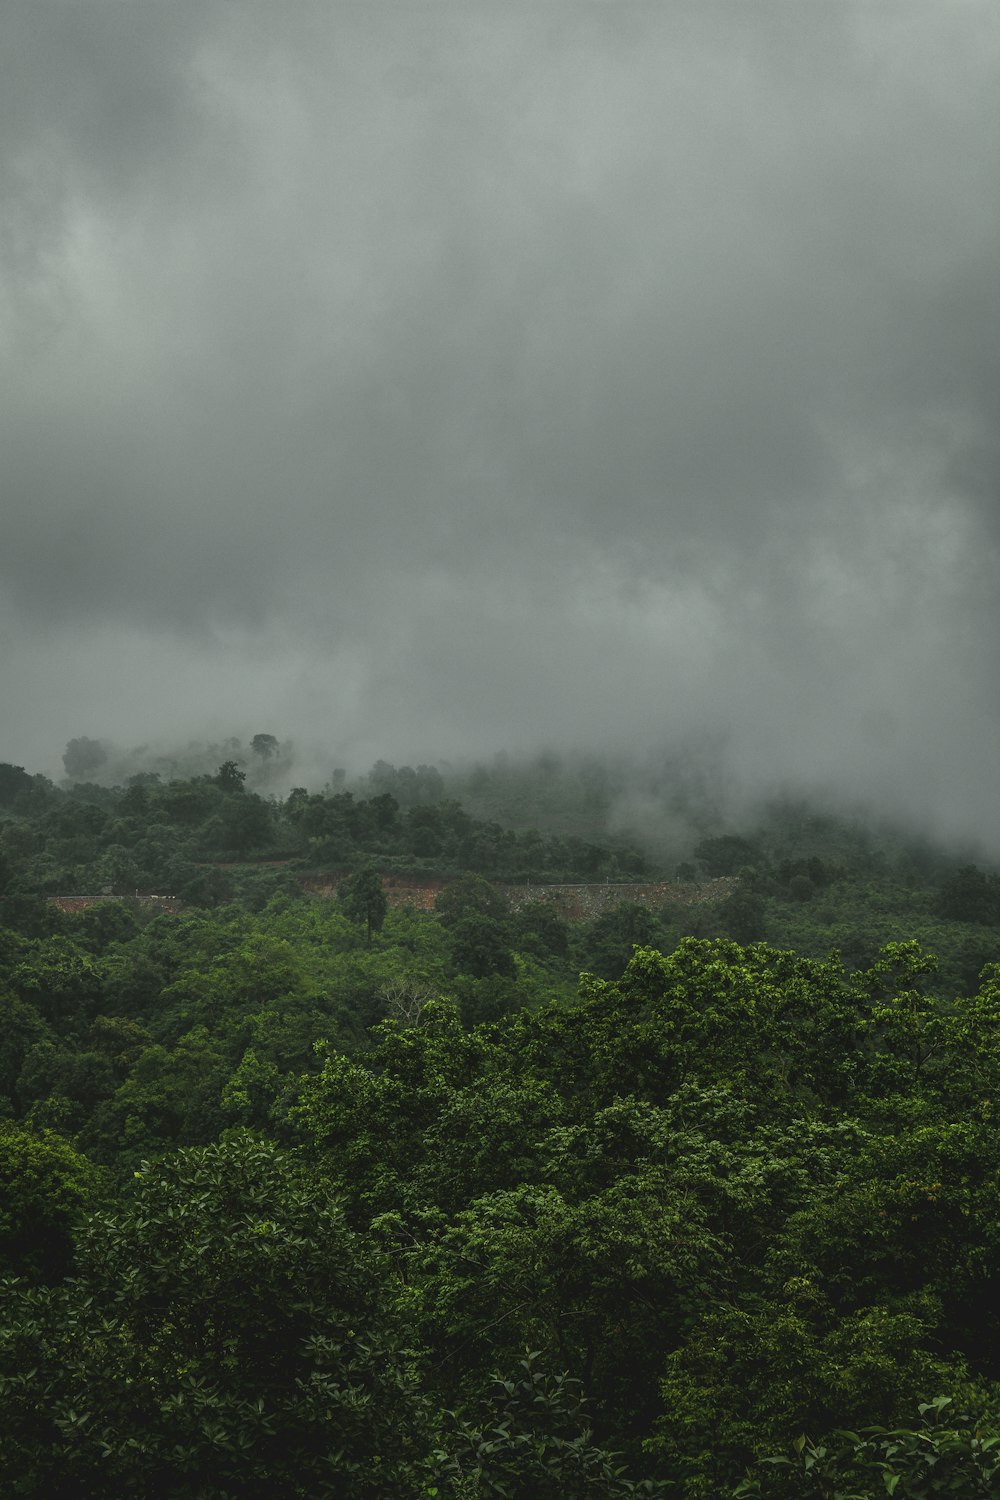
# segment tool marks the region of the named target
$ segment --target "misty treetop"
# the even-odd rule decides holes
[[[184,739],[233,715],[253,790],[271,790],[287,741],[277,704],[317,764],[344,765],[348,746],[414,746],[413,756],[487,757],[496,746],[551,759],[625,745],[664,782],[664,761],[714,762],[745,787],[823,782],[961,838],[984,831],[1000,847],[990,744],[996,741],[995,317],[997,20],[994,0],[907,0],[906,5],[664,4],[402,4],[258,6],[252,30],[233,6],[133,5],[125,38],[118,5],[74,5],[67,25],[36,30],[36,6],[2,6],[4,131],[18,169],[3,184],[15,239],[4,242],[4,498],[2,694],[12,757],[41,765],[53,722],[74,735],[73,773],[122,783],[112,740],[146,743],[142,768],[182,781],[212,768],[191,762]],[[493,774],[471,814],[513,827]],[[212,765],[234,758],[220,729]],[[328,770],[283,783],[320,785]]]
[[[657,842],[608,840],[608,818],[615,794],[610,772],[572,762],[516,763],[506,760],[460,773],[379,763],[350,789],[339,775],[320,793],[294,786],[282,799],[249,790],[251,752],[229,740],[234,756],[202,775],[165,781],[152,772],[136,773],[125,787],[76,782],[60,788],[16,765],[0,766],[0,897],[7,922],[37,936],[55,929],[60,917],[43,899],[53,896],[169,897],[208,910],[234,900],[262,906],[275,894],[295,895],[306,881],[320,887],[365,868],[434,885],[470,871],[508,885],[609,881],[621,912],[604,911],[595,927],[575,940],[569,962],[612,978],[620,972],[636,941],[671,946],[682,936],[723,934],[747,943],[766,937],[816,956],[836,947],[852,967],[865,966],[883,944],[919,934],[939,956],[941,992],[973,987],[984,964],[1000,958],[995,891],[1000,875],[908,835],[789,802],[758,809],[756,822],[728,832],[697,801],[683,818],[673,803],[678,842],[657,854]],[[453,794],[459,788],[486,804],[528,807],[542,827],[476,819]],[[669,878],[658,905],[631,893],[630,881]],[[495,941],[495,958],[480,961],[486,971],[510,964]],[[537,945],[521,925],[521,942]],[[91,914],[88,925],[112,919]]]
[[[249,787],[249,773],[239,759],[229,758],[210,773],[165,781],[150,773],[136,774],[125,787],[76,781],[61,789],[12,765],[0,768],[0,806],[6,810],[2,844],[10,881],[17,892],[129,895],[140,889],[178,895],[199,905],[226,899],[233,879],[223,867],[252,860],[297,861],[301,872],[312,867],[351,869],[378,859],[386,869],[442,874],[475,869],[504,880],[633,878],[647,870],[647,862],[634,848],[619,841],[603,844],[476,821],[453,799],[417,800],[405,809],[389,792],[377,791],[366,797],[344,789],[313,793],[296,786],[284,798],[264,797]],[[424,778],[437,796],[441,790],[441,778]]]

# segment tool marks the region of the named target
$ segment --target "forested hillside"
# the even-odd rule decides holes
[[[183,780],[142,773],[121,786],[51,781],[13,765],[0,765],[0,1453],[11,1495],[219,1497],[603,1497],[992,1495],[1000,1485],[1000,1129],[1000,878],[992,868],[876,824],[792,803],[763,808],[737,827],[699,806],[672,847],[640,826],[613,838],[608,785],[555,764],[462,771],[377,765],[367,777],[264,797],[236,758]],[[603,889],[582,920],[552,895],[555,885]],[[422,905],[396,899],[407,883],[428,895]]]

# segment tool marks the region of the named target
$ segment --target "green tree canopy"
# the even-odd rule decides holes
[[[374,867],[367,867],[341,881],[338,887],[338,899],[342,909],[351,921],[365,924],[367,945],[371,946],[373,933],[381,931],[388,907],[388,902],[383,886],[382,878]]]

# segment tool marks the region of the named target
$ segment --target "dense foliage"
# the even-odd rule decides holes
[[[583,921],[561,916],[537,872],[580,875],[632,857],[581,837],[476,823],[435,776],[376,767],[367,798],[342,789],[264,801],[233,758],[210,777],[63,788],[0,765],[0,1462],[12,1495],[270,1496],[614,1497],[647,1494],[678,1500],[994,1493],[1000,1440],[1000,977],[995,872],[794,808],[775,809],[754,829],[697,831],[659,905],[621,893]],[[435,910],[390,904],[382,877],[404,869],[435,877]],[[48,898],[96,889],[108,898],[69,913]],[[535,877],[523,900],[498,890],[521,865]]]

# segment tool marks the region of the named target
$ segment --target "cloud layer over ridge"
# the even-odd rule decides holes
[[[12,4],[0,22],[0,361],[0,670],[7,758],[48,768],[74,733],[133,740],[270,729],[329,747],[331,763],[555,747],[640,751],[705,733],[727,736],[736,773],[754,785],[785,778],[874,797],[944,832],[1000,838],[993,791],[998,702],[998,320],[1000,14],[986,2],[584,4],[188,3],[143,7],[93,0],[85,6]]]

